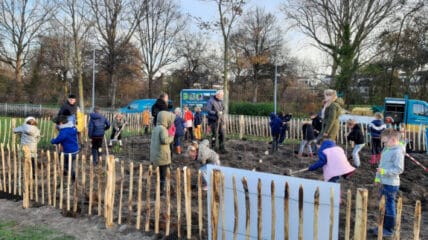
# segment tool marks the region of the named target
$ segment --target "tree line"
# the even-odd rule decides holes
[[[275,14],[242,0],[197,0],[216,12],[217,18],[212,20],[185,15],[180,8],[179,1],[171,0],[83,0],[32,0],[1,0],[0,8],[0,91],[7,93],[0,96],[0,102],[25,102],[58,104],[71,92],[78,94],[80,108],[90,107],[94,77],[96,104],[106,107],[119,107],[136,98],[154,98],[161,92],[166,92],[177,102],[179,91],[184,88],[224,88],[226,107],[229,102],[272,102],[274,94],[275,72],[277,72],[277,87],[280,109],[287,111],[318,109],[321,89],[336,88],[348,104],[380,103],[385,96],[402,96],[406,94],[412,97],[426,100],[428,51],[427,44],[427,9],[423,1],[379,0],[358,1],[354,0],[284,0],[278,6],[280,12]],[[324,75],[312,63],[294,56],[285,37],[291,31],[298,31],[311,39],[311,43],[326,54],[325,63],[330,72]],[[219,40],[214,40],[213,36],[219,35]]]

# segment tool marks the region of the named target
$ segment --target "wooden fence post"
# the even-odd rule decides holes
[[[397,209],[396,220],[396,224],[395,226],[393,239],[396,240],[400,240],[400,232],[401,226],[402,208],[402,197],[399,197],[397,201]],[[416,214],[415,215],[416,217]]]
[[[139,169],[138,184],[137,203],[137,214],[136,225],[136,229],[140,229],[141,223],[141,219],[142,201],[142,179],[143,171],[142,164],[139,164]],[[147,222],[146,225],[147,227]],[[148,231],[147,229],[146,231]]]
[[[356,200],[356,205],[355,209],[356,213],[355,216],[354,237],[355,240],[362,240],[366,239],[367,231],[367,216],[368,194],[368,190],[366,189],[358,188],[356,192],[357,193]]]
[[[105,207],[105,211],[106,227],[110,229],[113,225],[114,205],[115,196],[115,193],[116,175],[115,160],[113,155],[110,155],[107,159],[107,174],[105,190],[105,195],[104,199]]]
[[[273,180],[271,182],[271,238],[272,240],[276,239],[276,206],[275,199],[276,201],[275,188],[275,184]]]
[[[166,223],[165,230],[165,235],[168,236],[169,236],[170,232],[171,212],[171,173],[170,168],[167,168],[166,175],[166,217],[165,221]]]
[[[186,218],[186,219],[187,239],[191,239],[192,222],[191,206],[191,174],[190,169],[189,169],[186,167],[183,168],[184,182],[185,204]]]
[[[177,236],[180,240],[181,236],[181,172],[179,168],[177,168],[176,171],[176,191],[177,209]]]
[[[378,236],[377,240],[382,240],[383,236],[383,228],[385,213],[385,197],[386,196],[382,195],[379,205],[379,209],[378,226],[378,233],[377,231]]]
[[[250,222],[250,202],[248,186],[247,178],[245,176],[242,180],[243,187],[244,189],[245,199],[246,217],[246,235],[245,237],[247,240],[250,239],[250,227],[251,229]],[[211,180],[215,183],[216,182],[215,179]],[[213,212],[213,207],[212,210]],[[213,213],[215,213],[214,211]]]
[[[298,210],[299,214],[298,234],[298,238],[299,240],[303,240],[304,235],[303,222],[303,212],[304,194],[303,187],[301,184],[299,187]]]
[[[52,200],[51,183],[51,157],[49,149],[46,153],[47,159],[47,168],[46,166],[47,174],[47,189],[48,205],[52,206]]]
[[[243,139],[243,138],[245,131],[245,124],[244,117],[243,115],[239,115],[239,138],[242,139]]]
[[[155,219],[154,224],[155,230],[155,234],[158,234],[159,232],[159,228],[160,210],[160,197],[161,191],[164,191],[164,189],[161,189],[160,186],[160,169],[159,166],[156,170],[156,179],[155,204]]]
[[[4,143],[1,143],[0,147],[2,162],[2,169],[3,185],[3,191],[5,192],[7,191],[6,180],[6,169],[4,149]]]
[[[151,184],[153,172],[152,165],[150,165],[148,171],[147,175],[146,194],[146,215],[145,230],[147,233],[150,229],[151,211]],[[157,169],[156,171],[158,171],[158,166]]]
[[[257,224],[258,240],[261,240],[262,238],[262,211],[263,213],[262,204],[262,183],[260,178],[258,179],[257,192]]]
[[[29,148],[28,150],[28,146],[23,146],[24,158],[24,185],[23,204],[23,208],[29,208],[30,206],[30,198],[29,187],[31,175],[31,154]]]
[[[332,188],[330,188],[330,218],[329,235],[329,239],[331,240],[333,239],[333,235],[334,219],[334,189]],[[339,193],[340,195],[340,192]]]
[[[124,162],[122,159],[120,168],[121,172],[120,187],[119,208],[118,215],[118,224],[121,224],[122,222],[122,216],[123,198],[123,193],[124,181],[125,175],[124,166]]]
[[[210,183],[210,189],[209,187],[211,198],[211,204],[210,202],[211,208],[211,223],[212,227],[211,228],[212,230],[211,235],[213,240],[217,240],[218,238],[218,230],[220,203],[220,188],[219,184],[221,180],[221,172],[218,170],[213,170],[212,173]]]
[[[313,240],[317,240],[318,238],[318,225],[319,215],[320,197],[320,191],[318,186],[314,194],[314,207],[313,232]]]
[[[288,182],[285,183],[284,198],[284,238],[285,240],[289,240],[289,203],[290,193],[289,186]]]
[[[202,173],[199,169],[198,174],[197,182],[198,190],[198,222],[199,238],[202,239],[203,225],[203,208],[202,189]]]
[[[132,220],[132,208],[133,200],[133,175],[134,169],[132,160],[129,164],[129,180],[128,205],[128,218],[127,220],[128,224],[131,224]]]
[[[346,210],[345,230],[345,240],[349,240],[350,238],[350,229],[351,211],[351,204],[352,198],[351,191],[349,188],[347,192]]]
[[[414,240],[418,240],[420,239],[419,234],[420,236],[421,218],[421,203],[418,199],[416,202],[414,216],[414,222],[413,231],[414,235],[413,238]]]
[[[94,184],[94,169],[93,158],[94,157],[90,156],[90,161],[89,166],[90,164],[89,187],[89,198],[88,211],[88,215],[91,216],[92,214],[93,197],[94,193],[93,194]]]

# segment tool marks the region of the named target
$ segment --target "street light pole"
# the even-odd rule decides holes
[[[274,112],[276,115],[277,111],[277,64],[275,64],[275,69],[274,84]]]
[[[92,80],[92,111],[94,110],[95,104],[95,47],[93,50],[93,63]]]

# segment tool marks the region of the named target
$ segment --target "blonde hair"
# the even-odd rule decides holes
[[[180,114],[181,112],[181,108],[177,107],[176,109],[175,107],[174,113],[176,114]]]
[[[401,133],[398,131],[392,128],[388,128],[386,129],[381,133],[381,137],[384,137],[389,139],[394,138],[398,140],[399,138],[400,140]]]
[[[324,91],[324,95],[329,96],[337,97],[337,93],[336,90],[330,89],[325,89]]]
[[[379,112],[376,112],[375,114],[375,118],[378,119],[382,119],[383,118],[383,114]]]

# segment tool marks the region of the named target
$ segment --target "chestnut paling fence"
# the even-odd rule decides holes
[[[224,239],[225,226],[219,225],[219,216],[224,216],[225,205],[229,204],[236,207],[238,203],[235,185],[233,191],[235,196],[233,202],[224,202],[223,174],[217,170],[212,172],[209,190],[212,197],[208,200],[207,193],[203,189],[201,171],[197,172],[186,167],[167,172],[165,194],[161,196],[158,168],[154,169],[150,166],[139,163],[119,161],[110,155],[95,166],[84,155],[77,156],[74,164],[75,178],[74,182],[71,173],[71,158],[48,151],[39,153],[33,168],[30,152],[24,147],[21,155],[18,145],[1,144],[0,191],[23,197],[23,208],[30,208],[32,201],[61,209],[68,214],[91,215],[96,214],[105,218],[106,227],[110,228],[116,224],[127,224],[144,231],[166,236],[174,234],[179,238],[193,238],[206,239],[210,232],[213,239]],[[368,190],[361,188],[354,193],[347,191],[345,202],[346,215],[345,224],[345,239],[367,239]],[[303,219],[303,187],[299,187],[299,199],[290,199],[288,183],[284,182],[286,191],[279,202],[275,195],[271,196],[272,205],[284,206],[284,219],[277,219],[273,212],[271,222],[284,222],[284,239],[289,239],[289,221],[298,221],[299,226],[298,235],[300,240],[304,237]],[[413,239],[419,239],[421,219],[421,201],[416,201],[413,218]],[[305,198],[314,197],[314,232],[313,239],[318,239],[318,228],[319,190],[313,195]],[[400,239],[402,201],[399,197],[397,207],[397,221],[394,239]],[[299,219],[290,219],[288,214],[290,201],[297,201],[299,205]],[[382,227],[386,201],[382,199],[379,205],[378,224]],[[262,226],[261,217],[257,217],[258,236],[250,236],[248,230],[245,239],[255,238],[261,239]],[[331,214],[321,218],[330,221],[329,236],[333,239],[333,219]],[[235,222],[245,222],[247,229],[254,226],[249,226],[249,215],[244,219],[239,219],[239,215],[235,212]],[[236,182],[241,182],[246,193],[248,189],[246,178],[233,180]],[[210,207],[211,225],[207,227],[207,203]],[[259,202],[252,202],[246,197],[246,209],[252,204],[260,207]],[[335,204],[333,195],[330,196],[330,207],[332,213]],[[64,174],[64,161],[69,161],[68,173]],[[278,233],[273,227],[270,238],[275,239]],[[259,184],[257,191],[260,202],[262,192]],[[271,183],[271,192],[274,193],[275,184]],[[351,217],[355,218],[353,228],[351,224]],[[232,235],[237,239],[236,227]],[[355,212],[351,212],[353,199]],[[262,214],[262,209],[258,209],[257,214]]]
[[[266,138],[271,137],[268,117],[235,115],[227,115],[225,118],[225,130],[227,135],[233,135],[241,139],[248,136]],[[416,151],[427,151],[426,129],[425,125],[411,125],[407,126],[403,125],[406,129],[404,138],[411,143],[412,149]],[[143,133],[144,129],[142,118],[142,114],[126,114],[127,124],[123,132],[127,135],[138,135]],[[0,120],[0,141],[7,143],[11,141],[13,133],[10,129],[23,122],[23,118],[19,119],[4,118]],[[41,144],[47,144],[56,135],[54,125],[49,117],[37,118],[42,137]],[[287,139],[300,140],[303,138],[301,128],[304,122],[310,119],[292,119],[289,123],[289,129],[287,132]],[[345,140],[349,130],[345,124],[341,124],[338,136],[337,142],[343,145],[350,144]],[[202,131],[205,137],[211,133],[206,118],[204,118],[202,126]],[[367,142],[370,142],[367,124],[361,124],[363,132]],[[112,122],[115,113],[108,112],[102,113]],[[87,135],[85,130],[82,137],[87,141]],[[87,125],[88,117],[86,114],[85,119],[85,126]],[[110,134],[110,129],[106,134]]]

